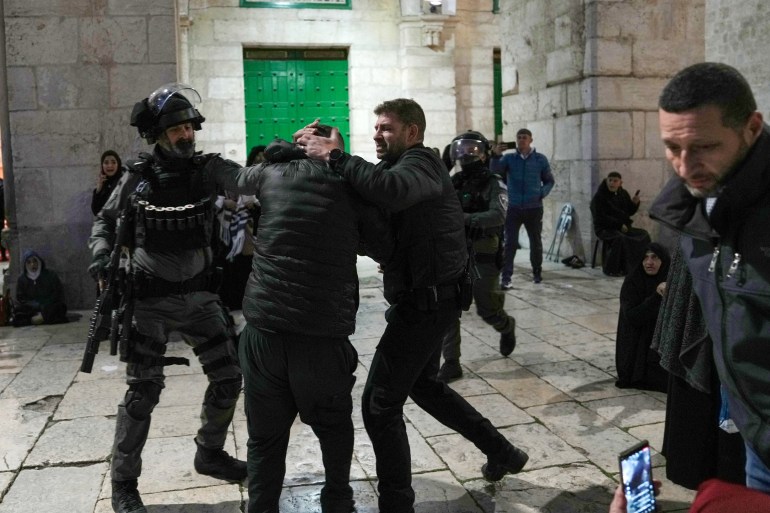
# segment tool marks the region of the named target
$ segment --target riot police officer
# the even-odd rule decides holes
[[[169,332],[178,331],[198,358],[209,381],[200,413],[202,424],[194,440],[198,447],[193,464],[198,473],[233,482],[243,481],[247,474],[245,462],[234,458],[222,449],[242,385],[235,344],[213,283],[211,238],[216,183],[203,166],[210,157],[195,152],[195,131],[200,130],[205,119],[195,107],[200,98],[194,89],[184,84],[173,83],[163,86],[135,105],[131,117],[131,124],[149,144],[156,143],[151,154],[143,153],[131,163],[94,223],[89,244],[94,259],[89,269],[93,276],[100,275],[109,261],[119,223],[128,223],[126,274],[134,296],[133,309],[134,324],[121,348],[121,360],[126,362],[128,391],[118,408],[111,469],[113,510],[118,513],[146,513],[136,486],[142,464],[141,453],[147,438],[152,414],[164,386],[164,367],[184,359],[164,357]]]
[[[478,314],[500,334],[499,348],[501,355],[508,356],[516,345],[515,328],[515,319],[507,314],[504,309],[505,294],[499,287],[500,239],[507,209],[507,189],[501,179],[487,168],[487,160],[491,150],[489,141],[479,132],[469,131],[455,137],[450,146],[451,161],[460,163],[461,171],[451,177],[464,213],[466,233],[470,252],[476,256],[470,261],[475,264],[477,278],[474,284],[473,296]],[[459,362],[461,354],[460,320],[458,320],[445,336],[442,348],[444,362],[439,371],[438,378],[446,383],[462,377],[462,368]]]

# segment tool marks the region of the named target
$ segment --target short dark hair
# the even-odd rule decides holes
[[[620,173],[615,171],[611,172],[607,175],[607,178],[615,178],[622,179],[622,177]]]
[[[418,134],[421,138],[424,137],[426,126],[426,120],[424,112],[420,105],[412,99],[401,98],[397,99],[385,101],[377,106],[374,110],[374,114],[379,115],[386,113],[394,114],[403,124],[415,124],[418,128]]]
[[[659,108],[666,112],[679,113],[705,106],[713,105],[719,108],[722,114],[722,125],[732,128],[742,127],[757,109],[756,101],[747,80],[733,67],[722,63],[704,62],[689,66],[678,72],[663,89],[659,98]]]
[[[516,135],[518,136],[521,135],[526,135],[532,137],[532,132],[529,130],[525,128],[521,128],[523,129],[519,129]]]
[[[257,145],[252,147],[247,157],[246,166],[249,167],[255,164],[257,158],[260,153],[264,153],[266,146],[264,145]]]

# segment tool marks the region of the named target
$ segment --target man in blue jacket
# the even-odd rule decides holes
[[[523,224],[528,234],[530,249],[530,261],[532,268],[534,283],[542,282],[542,239],[543,199],[548,195],[555,183],[548,160],[543,154],[537,152],[531,145],[533,138],[530,130],[523,128],[517,132],[517,152],[510,154],[493,156],[490,163],[490,170],[501,175],[508,188],[508,204],[505,225],[504,260],[501,278],[501,287],[506,290],[511,288],[511,277],[513,273],[513,264],[518,244],[518,235]]]

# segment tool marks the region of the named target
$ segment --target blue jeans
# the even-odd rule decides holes
[[[746,452],[746,463],[745,467],[746,477],[746,483],[747,487],[769,494],[770,494],[770,470],[751,447],[745,442]]]

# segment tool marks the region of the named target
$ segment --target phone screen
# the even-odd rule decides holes
[[[656,502],[654,494],[654,487],[652,477],[651,454],[649,444],[646,440],[620,454],[620,469],[623,488],[627,502],[627,513],[654,513],[656,509]]]

